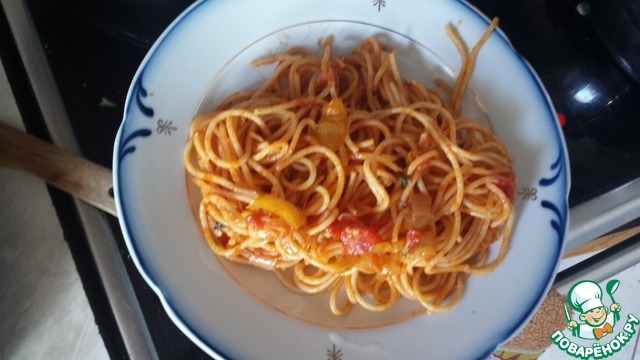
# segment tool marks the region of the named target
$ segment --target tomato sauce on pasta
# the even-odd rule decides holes
[[[461,54],[462,66],[454,85],[429,89],[400,75],[394,50],[369,37],[348,55],[333,55],[330,40],[325,41],[322,56],[315,56],[300,48],[254,61],[253,66],[276,64],[273,73],[259,88],[237,92],[221,102],[214,112],[194,117],[184,155],[185,167],[200,191],[199,220],[206,241],[215,254],[230,260],[274,271],[291,290],[307,293],[330,292],[329,306],[335,315],[346,315],[355,303],[374,312],[390,308],[401,296],[421,303],[428,313],[450,309],[461,298],[468,275],[490,273],[502,260],[507,250],[514,216],[515,178],[510,154],[497,135],[477,122],[461,116],[461,106],[477,53],[497,24],[496,18],[469,52],[452,25],[445,29]],[[500,240],[498,253],[491,258],[488,247]]]

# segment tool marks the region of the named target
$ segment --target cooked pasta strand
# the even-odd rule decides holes
[[[463,63],[454,86],[439,84],[439,91],[401,77],[394,50],[369,37],[349,55],[333,55],[329,38],[325,43],[320,58],[300,49],[254,61],[254,65],[277,64],[273,73],[258,89],[238,92],[222,102],[214,112],[196,117],[190,126],[190,136],[184,152],[185,167],[202,193],[199,216],[205,239],[214,253],[231,260],[273,270],[288,287],[302,293],[329,292],[329,305],[334,315],[346,315],[355,304],[375,312],[389,309],[401,296],[420,303],[428,312],[447,311],[460,300],[469,275],[487,273],[499,265],[507,252],[514,216],[515,178],[509,151],[493,132],[472,120],[460,117],[462,102],[478,52],[497,24],[496,18],[469,53],[454,27],[448,25],[446,31],[459,51]],[[489,257],[489,247],[499,241],[498,253]],[[322,135],[319,140],[317,126],[322,121]]]

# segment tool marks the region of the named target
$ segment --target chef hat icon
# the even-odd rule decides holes
[[[595,308],[602,307],[604,306],[601,299],[602,297],[602,291],[599,285],[592,281],[585,280],[574,284],[569,291],[567,296],[570,301],[570,306],[578,312],[585,313]]]

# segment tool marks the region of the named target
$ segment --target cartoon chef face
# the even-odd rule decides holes
[[[598,307],[581,314],[579,317],[581,320],[594,327],[597,327],[602,325],[606,322],[607,314],[608,309],[603,306],[602,307]]]
[[[580,320],[584,321],[588,324],[595,327],[602,325],[606,321],[607,309],[602,302],[602,291],[600,287],[597,283],[590,281],[583,281],[575,284],[570,290],[568,296],[570,300],[570,306],[577,311],[581,313]]]

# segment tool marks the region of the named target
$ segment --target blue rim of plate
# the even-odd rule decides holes
[[[128,129],[127,117],[133,106],[148,118],[153,118],[154,110],[143,102],[149,94],[143,83],[145,69],[153,62],[155,54],[167,39],[198,10],[200,6],[208,1],[224,1],[222,0],[199,0],[182,12],[165,30],[158,38],[141,63],[134,77],[126,97],[123,121],[116,137],[113,158],[114,180],[114,190],[119,220],[125,240],[135,264],[142,276],[158,296],[171,319],[193,342],[210,355],[217,358],[230,359],[219,347],[206,341],[206,336],[195,331],[193,327],[183,321],[184,317],[165,296],[162,287],[154,279],[147,266],[145,257],[138,247],[136,239],[132,235],[131,227],[133,223],[129,215],[127,202],[123,197],[123,184],[126,188],[125,174],[121,171],[122,162],[135,153],[136,149],[134,142],[154,135],[153,127],[142,127],[134,129]],[[550,222],[558,237],[557,247],[554,253],[556,267],[550,267],[538,292],[539,296],[530,302],[529,309],[522,318],[514,322],[512,327],[505,330],[502,338],[482,349],[478,349],[478,359],[483,359],[490,355],[496,348],[515,334],[533,314],[552,285],[552,279],[558,267],[560,257],[565,245],[565,239],[568,228],[568,196],[570,184],[569,167],[566,146],[559,127],[555,123],[554,140],[559,146],[557,159],[549,167],[549,176],[539,180],[539,187],[559,186],[565,199],[559,204],[549,200],[541,200],[540,206],[552,213],[554,217]],[[513,47],[504,33],[498,28],[494,33],[512,50],[512,54],[526,69],[541,96],[546,102],[549,120],[558,121],[552,102],[541,81],[531,66]],[[469,11],[487,24],[491,21],[475,7],[463,0],[451,0],[465,6]],[[159,124],[155,132],[171,131],[171,124]]]

